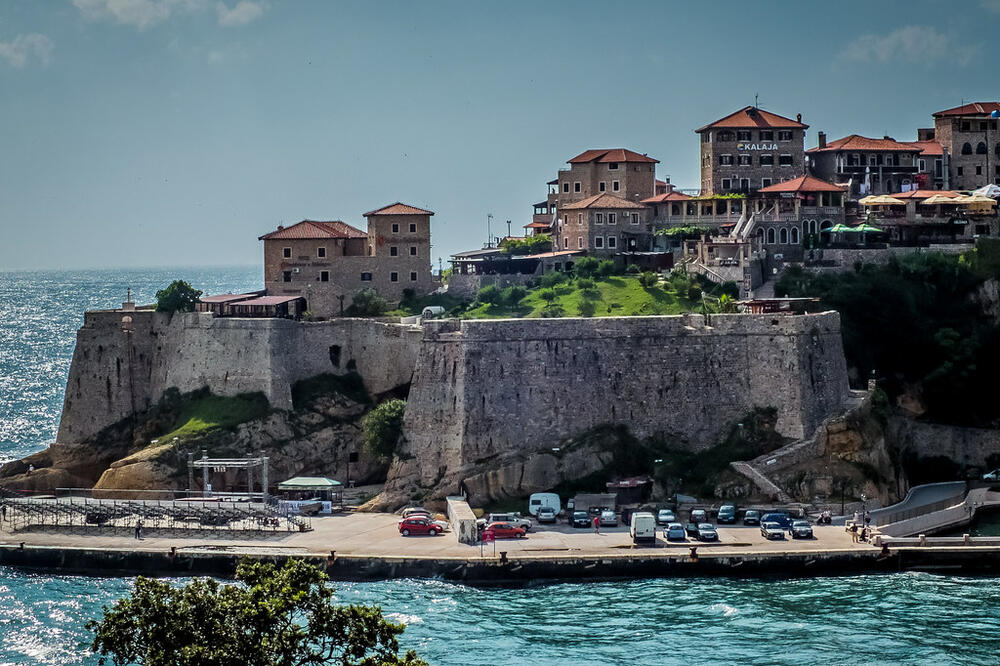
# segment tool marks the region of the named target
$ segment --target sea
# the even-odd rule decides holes
[[[578,582],[544,582],[522,587],[475,587],[434,580],[403,579],[369,583],[335,583],[338,599],[346,603],[378,604],[390,619],[406,624],[401,646],[414,649],[429,663],[446,665],[529,664],[533,666],[631,664],[1000,664],[1000,579],[905,572],[894,574],[786,579],[697,578]],[[0,461],[18,458],[39,450],[54,440],[76,333],[84,310],[119,306],[129,292],[137,303],[153,302],[157,290],[180,278],[211,295],[260,288],[260,267],[221,268],[0,272]],[[97,664],[86,623],[131,589],[133,578],[70,576],[0,568],[0,664]]]

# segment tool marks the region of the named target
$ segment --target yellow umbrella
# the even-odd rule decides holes
[[[876,196],[870,196],[860,199],[859,203],[867,206],[890,205],[905,205],[905,201],[886,195],[878,195]]]
[[[976,194],[957,197],[956,200],[962,203],[986,205],[992,206],[997,204],[996,200],[987,196]]]
[[[954,204],[957,205],[965,202],[963,202],[954,197],[947,197],[943,195],[936,194],[926,199],[922,202],[922,205]]]

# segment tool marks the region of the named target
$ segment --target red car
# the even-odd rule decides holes
[[[504,538],[523,538],[526,532],[524,528],[515,526],[507,523],[493,523],[485,527],[484,534],[491,533],[495,539]]]
[[[398,528],[401,535],[406,536],[413,534],[427,534],[433,536],[440,534],[443,531],[441,526],[432,521],[428,517],[416,516],[401,520],[398,524]]]

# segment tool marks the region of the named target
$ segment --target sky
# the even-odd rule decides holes
[[[241,0],[0,0],[0,270],[260,264],[262,233],[305,219],[340,219],[364,229],[363,213],[398,200],[432,210],[433,267],[456,251],[479,248],[487,238],[487,214],[494,215],[493,234],[519,231],[565,161],[586,149],[624,147],[659,158],[658,173],[682,188],[698,188],[698,139],[693,130],[758,100],[762,108],[809,123],[806,148],[816,145],[816,131],[825,131],[831,140],[852,133],[915,140],[916,128],[932,126],[931,113],[966,102],[1000,99],[994,64],[1000,60],[1000,0],[959,1],[945,13],[938,2],[662,2],[520,2]]]

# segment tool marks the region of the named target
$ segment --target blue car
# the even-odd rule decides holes
[[[686,541],[686,532],[684,526],[680,523],[674,522],[669,524],[665,530],[665,538],[669,541]]]
[[[763,524],[766,522],[773,523],[777,523],[782,529],[787,530],[791,528],[793,520],[787,512],[772,512],[766,514],[760,518],[760,523]]]

